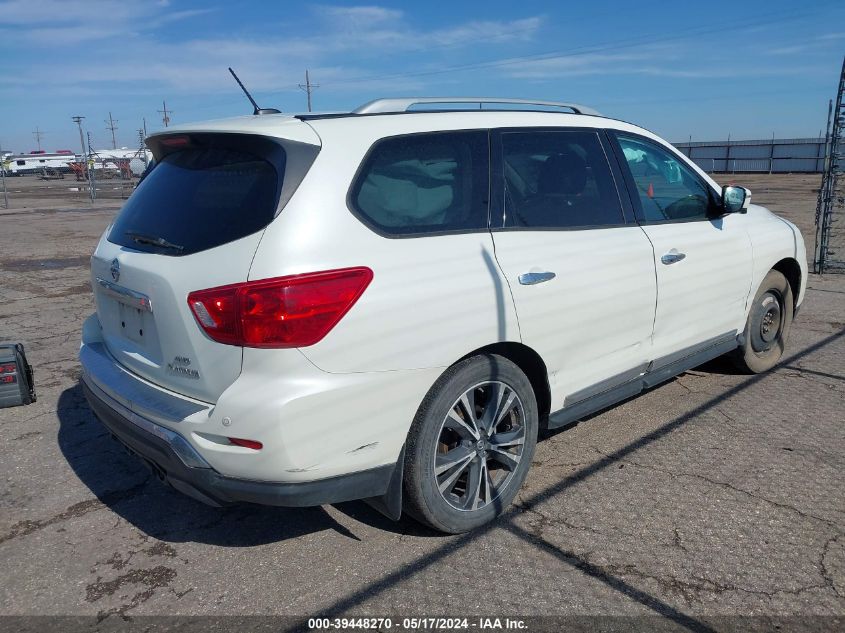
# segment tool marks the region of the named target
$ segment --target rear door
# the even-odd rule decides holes
[[[731,342],[742,323],[752,275],[752,249],[746,226],[747,216],[739,213],[717,218],[716,207],[717,191],[669,148],[639,135],[615,132],[616,150],[625,173],[639,222],[653,245],[658,286],[658,300],[654,332],[654,359],[658,361],[683,350],[690,351],[722,341]]]
[[[516,306],[522,341],[540,354],[547,365],[552,396],[552,411],[570,405],[623,383],[642,372],[649,358],[656,297],[656,286],[651,245],[619,195],[616,182],[621,176],[608,160],[605,134],[597,129],[529,128],[494,132],[494,205],[491,225],[497,258],[510,286]]]
[[[273,219],[295,182],[285,181],[290,163],[302,163],[301,153],[312,160],[319,148],[299,143],[286,144],[260,136],[229,134],[190,134],[155,139],[157,165],[141,182],[99,244],[92,259],[92,283],[106,347],[120,364],[156,385],[211,403],[236,379],[241,370],[242,348],[213,342],[197,324],[186,302],[191,291],[246,281],[263,230]]]

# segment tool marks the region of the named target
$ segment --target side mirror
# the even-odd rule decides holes
[[[750,202],[751,192],[743,187],[739,186],[727,185],[722,188],[721,202],[724,213],[746,213]]]

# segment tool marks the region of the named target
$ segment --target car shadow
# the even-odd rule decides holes
[[[338,522],[323,508],[283,508],[244,504],[221,508],[210,507],[180,493],[159,481],[139,459],[127,453],[96,418],[88,406],[79,383],[61,393],[57,407],[59,422],[58,445],[64,457],[76,475],[104,505],[145,534],[162,541],[173,542],[196,542],[229,547],[246,547],[282,541],[326,530],[332,530],[352,539],[359,540],[348,528]],[[350,502],[336,505],[338,510],[348,516],[378,529],[406,534],[435,535],[407,519],[394,523],[362,502]]]
[[[349,529],[334,519],[323,507],[305,508],[283,508],[244,504],[221,508],[210,507],[180,493],[159,481],[140,460],[126,452],[95,417],[85,400],[81,386],[77,384],[60,394],[57,410],[59,421],[58,446],[76,475],[104,505],[146,534],[162,541],[179,542],[197,542],[232,547],[245,547],[281,541],[325,530],[332,530],[353,539],[359,540]],[[355,501],[333,505],[345,516],[379,530],[418,537],[437,537],[443,536],[404,515],[400,521],[392,521],[363,502]],[[743,373],[728,359],[721,357],[699,366],[697,370],[710,373],[731,375]],[[562,427],[550,429],[541,423],[539,442],[569,431],[582,422],[603,414],[602,410]]]
[[[751,375],[746,371],[742,371],[726,354],[706,362],[703,364],[694,368],[694,370],[711,374],[728,375],[747,376]]]

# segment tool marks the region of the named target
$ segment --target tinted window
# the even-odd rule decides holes
[[[285,160],[284,150],[279,146],[261,149],[265,143],[258,143],[256,148],[207,146],[177,150],[161,158],[138,186],[121,211],[109,235],[109,241],[138,250],[173,255],[184,255],[204,250],[239,239],[264,228],[274,217],[278,200]]]
[[[351,204],[364,221],[381,232],[393,235],[404,235],[434,232],[487,229],[488,167],[487,132],[451,132],[413,135],[384,139],[374,146],[361,170],[351,193]]]
[[[699,220],[707,219],[711,204],[711,199],[708,186],[689,167],[667,150],[647,141],[618,135],[618,139],[638,193],[644,221]]]
[[[505,227],[564,228],[621,224],[623,221],[621,206],[609,166],[597,133],[574,131],[533,131],[529,132],[509,132],[502,134],[502,145],[505,191]]]

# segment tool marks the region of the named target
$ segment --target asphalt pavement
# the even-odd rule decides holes
[[[760,376],[738,375],[727,362],[715,361],[611,409],[541,439],[528,480],[511,511],[489,527],[467,535],[449,537],[430,532],[406,518],[395,524],[359,502],[302,510],[256,507],[208,508],[164,486],[112,440],[91,413],[82,396],[76,352],[82,320],[93,311],[86,262],[98,237],[115,214],[112,207],[58,209],[36,205],[0,213],[0,339],[24,340],[36,370],[38,402],[0,413],[0,615],[87,615],[106,623],[150,615],[394,615],[530,616],[534,615],[647,617],[656,629],[720,630],[740,617],[785,618],[785,630],[809,623],[821,630],[843,629],[845,619],[845,275],[810,278],[805,306],[795,321],[785,359],[775,370]],[[812,192],[801,190],[807,210],[811,205]]]

